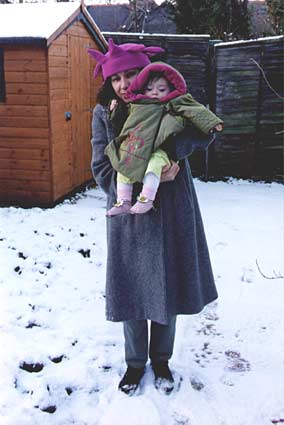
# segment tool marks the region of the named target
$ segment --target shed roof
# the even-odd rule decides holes
[[[0,44],[37,44],[45,46],[49,46],[55,38],[56,38],[70,25],[77,19],[82,20],[102,50],[106,49],[107,43],[95,22],[84,5],[77,2],[68,3],[64,2],[60,3],[35,3],[13,4],[0,4]]]
[[[0,4],[0,38],[14,38],[18,37],[33,38],[40,38],[47,39],[79,8],[80,4],[78,3],[34,3],[12,4]]]

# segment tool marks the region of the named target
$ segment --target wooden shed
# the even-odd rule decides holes
[[[16,4],[0,5],[0,204],[7,204],[31,206],[52,206],[57,201],[92,179],[90,167],[91,153],[91,117],[97,91],[101,83],[100,79],[94,82],[93,75],[94,62],[87,53],[88,47],[105,51],[106,41],[85,8],[74,3],[55,3],[51,4]]]

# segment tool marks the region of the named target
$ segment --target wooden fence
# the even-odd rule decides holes
[[[155,45],[165,49],[165,53],[159,56],[155,56],[155,60],[162,60],[173,66],[181,72],[185,79],[189,89],[194,97],[200,102],[205,104],[208,103],[208,88],[207,84],[208,80],[208,61],[210,45],[210,35],[170,35],[131,33],[111,33],[103,32],[104,36],[108,39],[111,37],[116,43],[142,43],[147,46]]]
[[[254,178],[281,181],[283,176],[283,37],[274,37],[255,40],[226,43],[211,42],[208,35],[162,35],[123,33],[103,33],[107,38],[112,37],[116,43],[137,42],[142,42],[146,45],[157,45],[165,48],[166,52],[161,59],[176,67],[185,77],[189,90],[198,101],[211,107],[225,122],[225,130],[217,139],[206,154],[199,152],[194,153],[190,159],[193,175],[215,178],[231,176],[243,178]]]
[[[213,65],[211,71],[215,76],[216,87],[215,104],[216,113],[225,120],[225,130],[217,140],[211,153],[212,159],[211,174],[237,176],[245,178],[256,178],[272,180],[283,180],[283,174],[283,37],[275,37],[248,41],[229,43],[222,43],[215,45]]]

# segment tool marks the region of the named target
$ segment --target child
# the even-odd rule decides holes
[[[180,73],[172,67],[164,63],[158,62],[147,65],[140,73],[128,88],[128,97],[131,103],[128,117],[119,136],[108,145],[105,151],[109,157],[113,167],[118,171],[117,178],[117,203],[107,212],[107,216],[113,216],[126,213],[143,214],[153,208],[153,204],[160,183],[160,179],[163,166],[170,163],[167,153],[159,147],[170,137],[183,130],[185,125],[192,124],[200,129],[203,133],[208,134],[215,130],[221,132],[223,121],[205,107],[193,99],[190,94],[186,93],[186,84]],[[133,182],[143,182],[142,190],[134,206],[131,205]]]

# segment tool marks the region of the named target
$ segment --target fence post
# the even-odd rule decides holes
[[[209,43],[208,71],[207,73],[208,89],[208,103],[210,108],[214,113],[216,110],[216,91],[217,73],[217,69],[216,52],[215,45],[223,41],[221,40],[210,40]],[[205,158],[205,181],[209,181],[209,165],[211,173],[213,172],[214,178],[216,173],[216,165],[215,146],[215,142],[213,142],[206,151]]]
[[[260,70],[259,68],[259,79],[258,90],[256,114],[255,135],[255,143],[254,162],[255,160],[254,169],[254,173],[257,175],[254,177],[259,177],[261,176],[257,174],[261,174],[259,168],[259,163],[260,141],[260,126],[261,112],[263,85],[263,78],[261,70],[263,67],[264,48],[262,44],[260,46],[259,64],[261,68]]]

